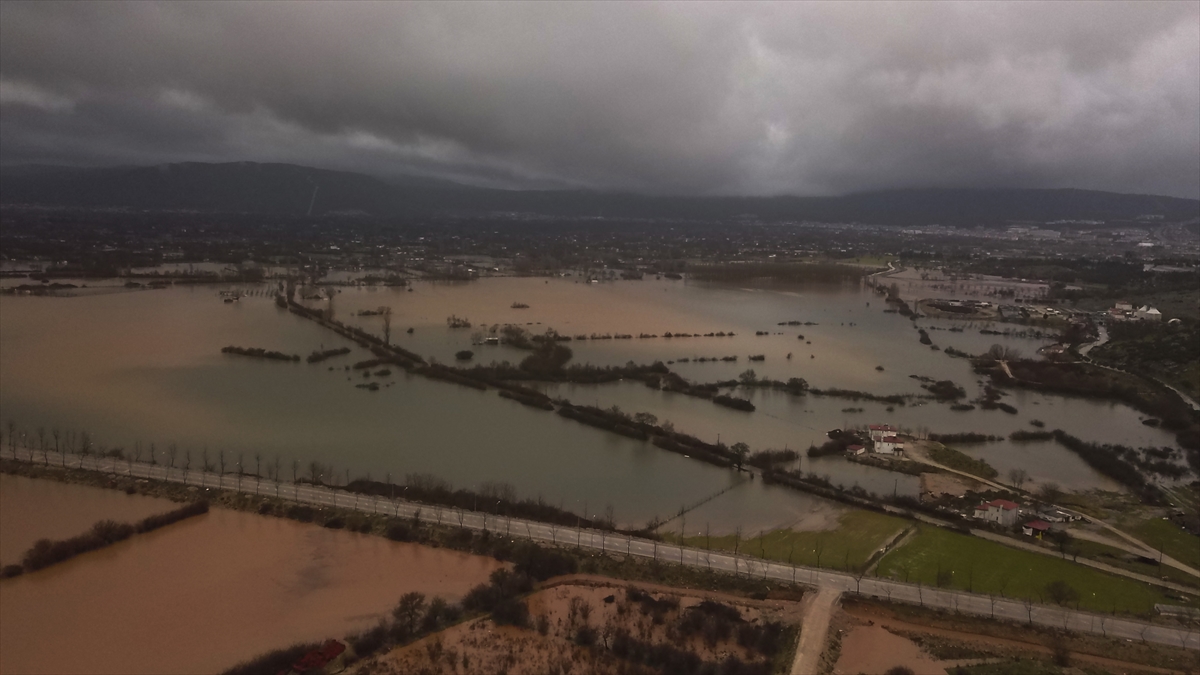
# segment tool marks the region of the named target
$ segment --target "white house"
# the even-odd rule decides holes
[[[1017,503],[1002,499],[998,499],[976,506],[973,514],[975,518],[999,524],[1007,527],[1015,524],[1019,513],[1019,509]]]
[[[878,443],[886,436],[893,436],[899,431],[897,428],[887,424],[871,424],[869,427],[869,434],[870,438],[873,442]]]
[[[1134,309],[1133,305],[1128,301],[1124,300],[1120,300],[1115,303],[1113,310],[1122,311],[1131,311]]]
[[[893,455],[904,451],[904,444],[901,439],[893,435],[883,437],[874,443],[874,452],[881,454],[886,454]]]

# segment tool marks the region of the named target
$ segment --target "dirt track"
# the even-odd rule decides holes
[[[823,588],[815,595],[805,599],[805,610],[800,637],[790,675],[810,675],[819,672],[820,659],[825,647],[831,617],[841,593],[835,589]]]

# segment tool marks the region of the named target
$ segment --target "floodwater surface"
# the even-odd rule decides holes
[[[104,519],[132,523],[148,516],[167,512],[180,506],[169,500],[139,495],[129,495],[119,491],[47,480],[40,480],[8,474],[0,474],[0,565],[17,564],[24,553],[39,539],[59,540],[82,534],[98,521]]]
[[[0,582],[0,673],[89,673],[158,674],[217,672],[263,652],[301,642],[337,637],[373,626],[409,590],[455,600],[501,565],[492,559],[239,512],[215,509],[205,514],[38,572]]]
[[[199,466],[206,451],[212,464],[223,454],[230,470],[261,472],[279,456],[283,477],[314,460],[333,467],[332,475],[403,481],[408,473],[432,473],[464,488],[495,480],[512,484],[521,497],[540,497],[577,512],[603,513],[610,504],[619,523],[636,526],[702,500],[738,480],[736,474],[482,392],[393,371],[366,377],[348,366],[371,355],[339,336],[273,305],[268,285],[243,287],[256,295],[223,304],[216,285],[78,297],[0,297],[0,407],[28,433],[39,426],[88,431],[108,446],[155,442],[162,463],[169,443],[179,444],[178,462]],[[773,379],[805,378],[813,387],[862,390],[877,394],[924,394],[917,376],[952,380],[976,398],[983,386],[968,362],[920,344],[913,322],[890,312],[873,290],[857,284],[829,287],[743,287],[660,280],[589,284],[574,279],[492,278],[460,283],[415,282],[411,287],[336,287],[331,300],[307,302],[378,335],[384,321],[361,311],[392,307],[391,341],[431,359],[449,363],[464,349],[475,352],[469,363],[520,362],[528,353],[508,346],[473,345],[473,336],[486,327],[515,322],[537,334],[553,327],[565,336],[627,334],[634,339],[572,340],[573,362],[605,366],[660,361],[693,382],[735,381],[746,369]],[[803,451],[834,429],[884,422],[918,433],[975,431],[1005,437],[1036,419],[1089,441],[1144,446],[1175,446],[1171,433],[1140,424],[1142,416],[1125,405],[1017,391],[1005,397],[1020,413],[978,410],[955,413],[947,404],[915,400],[900,406],[738,387],[732,393],[753,400],[758,410],[748,413],[627,382],[595,386],[534,384],[574,402],[649,413],[707,441]],[[1079,489],[1118,487],[1056,443],[1025,448],[1005,441],[974,449],[1000,469],[1021,465],[1035,478]],[[831,457],[797,462],[796,468],[880,494],[916,494],[917,479]],[[995,342],[1032,356],[1046,340],[980,333],[1006,325],[923,319],[936,345],[978,354]],[[775,526],[784,525],[811,497],[777,497],[756,483],[738,488],[739,498],[718,499],[726,523],[772,511],[783,500]],[[349,346],[353,353],[317,364],[265,361],[219,353],[230,344],[306,355],[316,349]],[[664,333],[723,332],[734,337],[665,338]],[[445,321],[451,314],[471,320],[472,329],[450,329]],[[737,356],[737,361],[697,363],[697,357]],[[356,387],[369,381],[381,384],[375,393]]]

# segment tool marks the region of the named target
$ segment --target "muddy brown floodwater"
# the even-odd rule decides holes
[[[171,510],[180,506],[168,500],[88,486],[60,483],[0,473],[0,565],[17,564],[27,550],[38,540],[44,538],[59,540],[82,534],[96,522],[105,519],[131,523],[149,516]]]
[[[457,599],[500,565],[495,560],[256,515],[216,509],[209,513],[44,570],[0,583],[0,673],[213,673],[265,651],[298,642],[338,636],[374,625],[406,591]]]

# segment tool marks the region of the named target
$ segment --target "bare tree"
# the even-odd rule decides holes
[[[824,547],[823,536],[818,535],[815,546],[816,562],[816,567],[819,568],[821,567],[821,559]]]
[[[83,460],[90,454],[91,448],[91,441],[90,436],[86,430],[80,432],[78,437],[80,460],[80,466],[82,469]]]
[[[1010,483],[1019,489],[1021,489],[1023,485],[1028,479],[1028,473],[1025,469],[1019,468],[1013,468],[1008,472],[1008,476]]]
[[[294,490],[294,498],[298,499],[298,479],[299,461],[294,459],[292,463],[293,482]]]
[[[142,449],[139,441],[135,441],[134,449],[132,454],[132,458],[128,464],[128,474],[132,477],[132,466],[133,462],[141,462]]]
[[[44,464],[48,465],[48,461],[46,437],[46,430],[44,426],[38,426],[37,432],[39,443],[39,448],[42,453]]]
[[[310,477],[310,483],[314,486],[318,485],[318,482],[322,474],[322,467],[320,463],[316,461],[311,461],[308,468]]]
[[[1061,489],[1056,482],[1047,482],[1041,484],[1037,492],[1037,498],[1048,504],[1054,504],[1062,495]]]
[[[390,345],[390,337],[392,318],[392,312],[391,307],[386,306],[378,309],[381,313],[383,321],[384,341],[385,345]]]
[[[7,423],[8,439],[11,453],[15,460],[16,456],[16,425],[14,420],[9,419]]]
[[[261,480],[261,453],[255,451],[254,456],[256,464],[256,469],[255,473],[256,479],[256,492],[255,490],[256,497],[259,493],[260,486]]]
[[[169,444],[167,449],[168,461],[168,478],[169,476],[169,472],[174,469],[176,463],[178,452],[178,446],[174,443]]]
[[[226,458],[224,449],[222,447],[218,452],[218,459],[220,472],[219,473],[219,489],[223,489],[223,477],[226,472]]]
[[[149,449],[149,463],[153,466],[157,466],[157,451],[154,443],[152,442]]]
[[[58,427],[54,427],[51,432],[54,442],[56,452],[60,453],[60,457],[62,462],[62,465],[65,469],[66,461],[65,453],[60,450],[61,431]]]
[[[190,470],[191,456],[190,449],[185,449],[184,477],[184,483],[187,484],[188,478],[188,474]]]
[[[279,493],[281,477],[280,472],[280,459],[277,453],[274,458],[274,476],[276,492],[276,497],[279,498]]]
[[[735,549],[734,553],[735,571],[735,577],[738,572],[738,557],[742,532],[742,528],[739,524],[735,529]]]
[[[856,595],[861,595],[861,581],[866,576],[868,567],[866,561],[864,563],[858,566],[854,572],[854,577],[856,585]]]
[[[792,579],[792,583],[795,584],[796,582],[796,567],[794,561],[795,540],[794,539],[791,543],[789,551],[789,557],[788,559],[789,563],[792,567],[793,572]]]
[[[237,491],[241,492],[241,484],[244,473],[244,463],[243,465],[244,456],[244,452],[239,452],[237,456]]]

